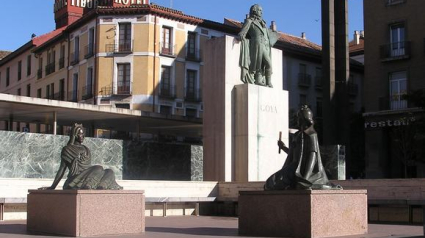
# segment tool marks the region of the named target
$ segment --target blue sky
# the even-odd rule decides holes
[[[209,0],[151,0],[151,2],[168,7],[172,6],[174,9],[183,11],[186,14],[219,22],[223,22],[224,17],[236,20],[243,21],[246,15],[249,11],[250,6],[256,3],[260,4],[263,8],[264,18],[269,25],[272,20],[276,21],[278,30],[293,35],[300,36],[302,32],[306,32],[307,39],[321,45],[321,9],[320,11],[321,0]],[[32,34],[41,35],[55,29],[53,10],[54,0],[14,0],[12,1],[2,1],[0,11],[0,22],[2,22],[0,29],[0,50],[7,50],[11,51],[15,50],[30,40]],[[349,38],[351,41],[354,30],[363,30],[363,0],[349,0]]]

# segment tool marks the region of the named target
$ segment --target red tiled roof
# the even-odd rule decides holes
[[[321,51],[322,47],[319,45],[307,40],[300,37],[295,36],[281,32],[279,32],[280,34],[280,41],[285,44],[285,43],[291,45],[291,47],[295,48],[306,49],[314,51]],[[241,22],[226,18],[224,20],[224,24],[229,25],[236,27],[241,28],[243,24]]]
[[[0,50],[0,60],[4,58],[12,52],[9,51],[4,51]]]
[[[38,46],[42,45],[51,39],[55,37],[61,33],[65,30],[67,26],[64,26],[48,33],[44,34],[40,36],[35,37],[32,39],[34,46],[38,47]]]
[[[349,52],[351,53],[355,52],[359,52],[364,51],[364,38],[361,37],[359,41],[359,44],[355,44],[355,40],[353,40],[350,42],[349,43]]]

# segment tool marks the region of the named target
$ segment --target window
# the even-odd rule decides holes
[[[79,36],[76,36],[74,39],[74,51],[72,59],[72,64],[74,65],[78,63],[79,61],[79,50],[80,52],[79,46],[80,48]]]
[[[41,97],[42,93],[42,89],[40,87],[37,91],[37,98],[41,98],[42,96]]]
[[[18,81],[22,79],[22,61],[19,61],[18,64],[18,73],[17,71],[18,75]]]
[[[131,23],[120,23],[119,26],[119,44],[118,48],[119,52],[127,52],[131,51]]]
[[[17,91],[17,95],[20,96],[21,96],[21,88],[18,88]]]
[[[118,64],[118,72],[117,93],[120,94],[130,94],[130,65],[129,63],[126,63],[122,64]]]
[[[10,68],[9,66],[6,70],[6,87],[8,87],[10,83]]]
[[[161,105],[160,106],[160,114],[167,115],[171,115],[172,113],[172,108],[171,106]]]
[[[87,70],[86,84],[83,91],[83,99],[88,99],[92,97],[93,95],[92,91],[93,79],[93,68],[91,67],[90,66]]]
[[[29,97],[31,96],[31,85],[29,84],[28,83],[27,88],[26,96]]]
[[[303,94],[300,94],[299,97],[299,106],[306,105],[307,105],[307,95]]]
[[[89,30],[88,41],[89,41],[88,44],[87,49],[86,58],[93,56],[94,52],[94,28],[90,28]]]
[[[305,87],[309,87],[311,83],[311,75],[308,75],[307,72],[307,65],[303,64],[299,64],[298,82],[298,85],[301,86]]]
[[[316,67],[316,71],[315,82],[316,88],[321,88],[322,86],[322,76],[323,78],[322,73],[322,68],[318,67]]]
[[[197,115],[197,109],[190,108],[186,108],[186,117],[196,117]]]
[[[316,101],[316,117],[318,118],[322,118],[323,107],[322,106],[322,98],[317,98]]]
[[[60,69],[64,68],[65,62],[65,45],[61,45],[60,53],[59,64],[59,69]]]
[[[406,71],[401,71],[403,72],[399,72],[391,73],[389,77],[390,89],[390,109],[393,110],[403,109],[407,108],[407,101],[403,99],[403,95],[407,94],[407,86]]]
[[[32,59],[31,55],[28,55],[27,58],[27,75],[28,77],[31,73],[31,66],[32,62],[31,64]]]
[[[58,99],[60,100],[64,100],[65,98],[64,99],[65,92],[65,88],[64,79],[61,79],[59,83],[59,94]]]
[[[50,86],[50,94],[49,99],[54,99],[54,90],[55,92],[54,87],[54,83],[51,83]]]
[[[391,56],[394,57],[401,56],[405,55],[405,29],[404,24],[396,24],[390,26],[390,34],[391,52]]]
[[[197,71],[193,70],[187,70],[186,91],[185,96],[186,96],[186,100],[195,100],[197,99],[196,90],[196,79]]]
[[[50,89],[50,85],[48,85],[46,86],[46,90],[45,95],[46,93],[45,97],[46,99],[50,99],[50,92],[51,94]]]
[[[42,78],[42,72],[43,64],[43,60],[40,56],[39,60],[38,65],[39,66],[37,72],[37,77],[38,79]]]
[[[187,50],[187,57],[191,59],[196,59],[197,55],[196,54],[196,36],[197,36],[196,32],[190,32],[188,33]]]
[[[160,96],[172,96],[171,77],[171,67],[167,66],[162,66],[161,73],[161,77],[160,92]]]
[[[71,101],[76,102],[78,98],[77,99],[78,93],[78,75],[79,74],[75,73],[73,75],[73,89],[71,93]]]
[[[171,55],[173,54],[172,43],[172,28],[168,27],[163,27],[162,34],[162,49],[161,51],[162,53]]]

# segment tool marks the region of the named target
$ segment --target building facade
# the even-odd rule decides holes
[[[424,44],[425,34],[421,27],[425,24],[425,18],[422,13],[425,6],[425,2],[421,1],[407,0],[368,1],[364,0],[364,18],[366,35],[365,40],[365,75],[364,96],[365,104],[364,123],[366,151],[366,178],[387,178],[424,177],[420,153],[417,149],[423,147],[415,144],[419,140],[417,123],[422,120],[423,110],[410,101],[407,101],[405,96],[416,90],[425,88],[425,63]]]

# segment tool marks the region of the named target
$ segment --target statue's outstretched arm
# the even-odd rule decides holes
[[[65,172],[66,168],[66,166],[64,162],[62,160],[60,164],[59,170],[58,170],[52,185],[50,187],[46,187],[38,188],[41,190],[54,190],[62,178]]]

